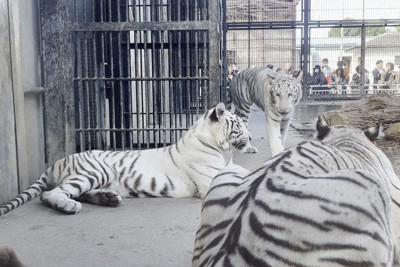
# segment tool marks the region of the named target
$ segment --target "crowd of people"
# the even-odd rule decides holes
[[[368,70],[364,69],[364,79],[362,79],[362,69],[361,65],[356,66],[354,74],[350,77],[350,73],[347,62],[343,61],[337,61],[337,68],[332,70],[329,64],[329,59],[324,58],[321,65],[315,65],[313,69],[313,74],[309,76],[309,82],[313,92],[317,92],[320,94],[331,94],[329,93],[345,94],[350,93],[352,89],[358,89],[363,84],[365,85],[365,89],[370,89],[370,80],[369,78],[370,74]],[[394,89],[400,82],[399,73],[394,70],[394,64],[391,62],[386,63],[386,70],[383,66],[383,61],[377,59],[376,66],[372,72],[373,84],[373,92],[376,93],[381,89]]]
[[[400,89],[400,73],[395,71],[395,65],[391,62],[387,62],[384,69],[384,62],[381,60],[377,60],[371,78],[368,70],[364,69],[364,79],[362,79],[362,66],[360,65],[356,66],[355,73],[351,75],[346,61],[338,61],[335,69],[329,66],[329,60],[325,57],[320,64],[314,66],[312,75],[308,74],[308,80],[311,87],[311,93],[324,94],[350,94],[359,90],[360,85],[364,84],[364,89],[376,94],[383,89]],[[227,79],[229,85],[230,80],[238,73],[237,64],[235,63],[231,63],[228,68]],[[283,71],[290,73],[293,68],[285,66]],[[273,68],[275,66],[269,65],[267,67]]]

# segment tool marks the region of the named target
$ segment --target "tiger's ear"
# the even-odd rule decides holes
[[[215,122],[219,121],[221,117],[225,111],[226,110],[225,107],[224,103],[221,102],[217,104],[210,116],[210,120]]]
[[[367,128],[369,129],[364,130],[364,133],[368,138],[371,142],[375,142],[373,141],[378,137],[380,130],[380,126],[379,124],[373,127]]]
[[[317,125],[316,123],[317,135],[317,139],[322,140],[328,135],[331,130],[331,128],[327,123],[324,117],[321,115],[322,116],[318,116]]]

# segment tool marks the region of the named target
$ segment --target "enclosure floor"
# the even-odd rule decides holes
[[[28,267],[65,267],[73,266],[84,267],[137,266],[184,267],[191,266],[191,262],[195,233],[199,223],[201,200],[194,198],[182,199],[124,199],[121,206],[117,208],[108,208],[84,203],[82,212],[75,215],[63,215],[56,211],[43,206],[37,198],[0,218],[0,245],[6,245],[14,249],[22,262]],[[253,143],[260,152],[256,154],[245,154],[235,153],[235,162],[249,169],[253,169],[270,157],[266,131],[266,125],[264,113],[260,109],[254,108],[250,119],[249,128],[253,136]],[[291,128],[289,134],[286,146],[292,146],[307,138]]]

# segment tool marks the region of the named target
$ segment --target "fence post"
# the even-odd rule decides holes
[[[220,93],[221,89],[220,76],[221,69],[220,68],[221,63],[220,50],[221,35],[222,31],[219,26],[221,21],[221,7],[219,4],[220,1],[214,0],[210,2],[209,10],[210,14],[209,43],[209,80],[209,101],[206,105],[208,109],[213,105],[217,104],[220,100]]]
[[[303,32],[304,34],[301,46],[301,52],[303,56],[302,68],[303,74],[303,100],[307,99],[308,93],[309,78],[308,71],[309,59],[310,45],[309,28],[310,16],[310,5],[309,1],[303,1],[303,5],[304,9],[303,8],[304,16],[304,21]]]
[[[362,25],[361,28],[361,48],[360,71],[361,75],[360,80],[360,86],[359,84],[360,94],[361,96],[365,96],[366,95],[365,88],[365,60],[366,42],[366,29],[365,25]]]

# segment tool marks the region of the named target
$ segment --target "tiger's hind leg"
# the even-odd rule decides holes
[[[45,192],[42,194],[41,199],[42,203],[59,211],[68,214],[75,214],[81,211],[82,207],[81,203],[72,199],[70,193],[66,191],[59,187],[57,187],[53,189],[53,190]]]
[[[82,204],[74,199],[78,199],[79,196],[92,189],[100,187],[96,179],[88,177],[81,175],[77,175],[64,180],[61,185],[57,186],[53,189],[49,191],[43,193],[41,197],[41,201],[46,205],[51,207],[61,212],[68,214],[74,214],[80,212],[82,208]]]
[[[98,205],[114,207],[118,206],[122,201],[122,199],[120,195],[116,192],[112,190],[108,189],[95,189],[86,192],[79,196],[78,200]]]

